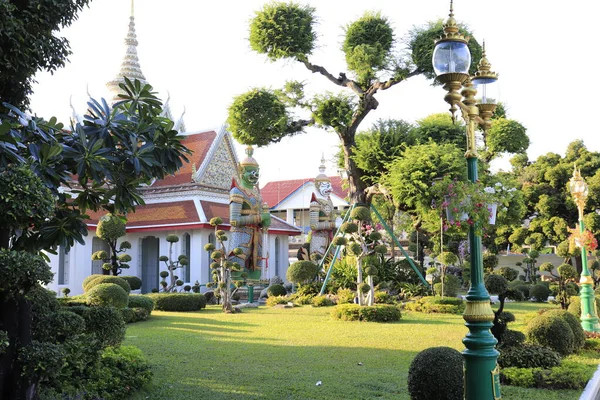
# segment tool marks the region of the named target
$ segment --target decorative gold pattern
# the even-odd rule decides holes
[[[223,136],[213,156],[211,157],[207,166],[201,177],[200,183],[223,188],[229,189],[231,184],[231,178],[237,175],[237,170],[235,161],[231,153],[228,148],[227,142],[227,138]]]
[[[465,310],[463,315],[463,319],[467,322],[490,322],[494,320],[494,314],[491,307],[489,300],[484,300],[482,301],[467,301]]]
[[[463,35],[459,32],[459,28],[457,23],[454,18],[453,9],[453,3],[451,0],[450,6],[450,10],[449,17],[443,26],[444,30],[444,34],[436,42],[436,44],[440,42],[449,41],[460,41],[466,44],[470,38]]]
[[[594,283],[593,278],[590,276],[581,275],[579,283],[582,284],[589,284],[593,285]]]

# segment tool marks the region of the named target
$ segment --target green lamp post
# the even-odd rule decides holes
[[[491,71],[491,66],[487,60],[484,49],[477,73],[472,78],[468,73],[471,62],[471,56],[467,44],[468,39],[461,35],[453,13],[453,7],[451,1],[449,18],[444,25],[444,34],[436,43],[433,55],[433,65],[437,78],[447,92],[445,99],[451,106],[450,110],[453,116],[459,107],[466,125],[467,147],[466,153],[468,177],[472,183],[478,180],[477,162],[478,158],[475,139],[475,132],[478,127],[485,131],[491,126],[490,119],[496,107],[495,98],[492,94],[494,84],[497,80],[497,74]],[[470,287],[466,297],[467,304],[463,317],[469,331],[463,341],[466,348],[463,352],[465,376],[465,400],[489,400],[501,398],[497,360],[499,354],[495,347],[497,341],[490,331],[494,317],[490,302],[490,298],[483,281],[482,240],[475,227],[471,226],[469,230],[471,273]],[[475,99],[479,88],[482,98]]]
[[[593,287],[593,281],[587,263],[587,250],[584,243],[578,243],[581,248],[582,268],[580,279],[581,320],[581,324],[584,330],[590,332],[600,332],[600,326],[595,303],[595,297]],[[582,177],[579,170],[575,167],[571,178],[568,185],[578,209],[579,223],[579,232],[584,234],[585,228],[583,218],[584,207],[589,192],[587,184]]]

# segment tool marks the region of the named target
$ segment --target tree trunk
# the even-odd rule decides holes
[[[368,200],[366,194],[367,185],[361,180],[362,174],[360,170],[352,158],[353,154],[353,148],[355,145],[354,132],[346,132],[345,134],[337,133],[340,138],[344,155],[344,166],[348,174],[348,185],[350,204],[367,204]]]
[[[359,257],[357,261],[357,292],[359,304],[361,306],[365,305],[364,304],[364,299],[362,291],[360,289],[360,284],[363,283],[362,266],[362,257]]]
[[[370,289],[369,294],[367,305],[369,306],[373,306],[375,302],[374,299],[374,289],[373,278],[370,274],[367,278],[368,284],[370,285]]]

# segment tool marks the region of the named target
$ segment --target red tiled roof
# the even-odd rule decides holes
[[[189,163],[184,162],[182,167],[173,175],[168,176],[161,180],[157,180],[151,187],[178,185],[192,182],[192,164],[199,168],[207,154],[213,142],[217,135],[215,131],[208,131],[189,135],[182,140],[182,144],[192,151],[192,155],[188,156]]]
[[[315,178],[307,178],[305,179],[299,179],[271,182],[267,183],[260,191],[262,199],[272,208],[287,198],[295,191],[302,187],[305,183],[313,181]],[[338,176],[331,176],[330,178],[334,194],[342,199],[348,196],[348,190],[342,187],[342,179]]]
[[[193,201],[187,200],[185,201],[179,201],[164,203],[147,204],[136,207],[136,211],[127,215],[127,228],[133,228],[143,226],[175,225],[179,224],[200,223],[200,219]],[[90,212],[88,214],[91,218],[86,222],[91,225],[97,225],[99,218],[107,212],[102,211],[100,212]]]
[[[208,222],[214,217],[221,217],[224,224],[229,224],[229,204],[216,203],[207,201],[199,201],[205,214],[206,218]]]

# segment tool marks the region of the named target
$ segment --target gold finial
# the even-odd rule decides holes
[[[473,77],[478,78],[486,78],[494,80],[498,79],[498,74],[491,70],[491,65],[487,58],[485,46],[485,41],[483,41],[482,46],[482,57],[478,65],[478,70]]]
[[[251,145],[248,145],[245,150],[246,155],[247,155],[240,163],[241,167],[250,166],[254,166],[258,167],[258,163],[253,157],[253,152],[254,150]]]
[[[453,0],[450,0],[450,11],[449,16],[447,20],[443,25],[444,33],[441,38],[436,41],[436,42],[448,40],[465,42],[463,43],[467,44],[470,38],[463,35],[459,32],[459,28],[457,23],[454,17],[453,8]]]

